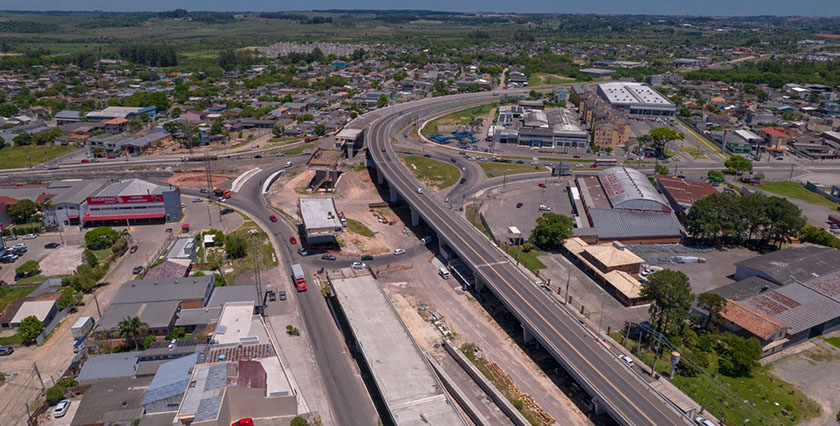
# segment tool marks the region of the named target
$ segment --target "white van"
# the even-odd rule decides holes
[[[449,279],[450,275],[450,274],[449,270],[445,267],[440,267],[438,272],[440,276],[444,279]]]

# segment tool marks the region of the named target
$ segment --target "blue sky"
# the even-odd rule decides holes
[[[416,9],[458,11],[491,11],[533,13],[551,12],[556,13],[643,14],[736,16],[769,15],[825,16],[840,16],[840,0],[638,0],[527,0],[514,2],[498,0],[428,0],[424,1],[362,0],[351,1],[341,0],[287,0],[283,1],[261,0],[155,0],[133,1],[93,0],[3,0],[0,4],[1,10],[92,10],[115,11],[155,11],[182,8],[190,10],[247,11],[272,11],[326,9]]]

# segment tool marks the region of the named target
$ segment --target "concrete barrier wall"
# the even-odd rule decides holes
[[[424,353],[427,360],[440,379],[444,386],[463,410],[477,426],[490,426],[489,421],[480,414],[478,410],[466,396],[453,380],[432,357]]]
[[[821,195],[829,200],[834,202],[840,204],[840,198],[839,198],[828,193],[821,189],[816,185],[809,181],[805,184],[805,188],[820,195]]]
[[[484,376],[460,350],[452,345],[450,341],[444,339],[443,346],[447,351],[488,395],[511,420],[513,425],[520,426],[531,426],[530,422],[526,419],[498,389]]]

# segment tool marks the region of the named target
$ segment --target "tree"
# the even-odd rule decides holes
[[[20,224],[31,222],[38,210],[38,205],[33,201],[26,199],[22,199],[9,206],[7,211],[9,216],[13,222]]]
[[[4,148],[6,145],[6,140],[2,137],[0,137],[0,149]]]
[[[29,342],[37,338],[43,330],[44,324],[33,315],[31,315],[24,318],[21,322],[17,332],[18,336],[25,342]]]
[[[749,377],[758,365],[758,360],[761,358],[762,350],[760,342],[755,337],[745,338],[731,333],[727,333],[723,336],[722,343],[723,347],[718,361],[719,373],[733,377]]]
[[[802,230],[800,234],[800,241],[840,249],[840,239],[839,239],[830,233],[824,230],[811,225],[806,225]]]
[[[377,101],[377,106],[380,108],[387,106],[389,102],[387,95],[381,93]]]
[[[247,245],[246,241],[242,236],[231,234],[226,237],[225,244],[225,251],[228,257],[232,259],[238,259],[244,257],[247,253]]]
[[[740,175],[744,173],[751,173],[753,169],[752,162],[745,158],[737,155],[731,155],[725,162],[724,166],[730,170],[734,170],[736,174]]]
[[[138,120],[132,120],[128,122],[128,129],[130,133],[136,133],[142,130],[143,129],[143,125],[142,121]]]
[[[65,398],[65,388],[59,385],[55,385],[47,389],[45,396],[47,403],[52,406],[56,404],[60,401]]]
[[[668,167],[662,164],[656,164],[655,168],[655,172],[657,175],[666,176],[668,175],[669,171]]]
[[[724,178],[724,176],[722,172],[714,170],[709,170],[707,173],[707,177],[710,183],[711,182],[723,182]]]
[[[683,272],[666,269],[656,272],[649,276],[647,281],[642,284],[641,295],[651,301],[649,311],[651,315],[651,320],[655,325],[657,330],[666,334],[671,324],[680,324],[687,317],[694,295],[691,291],[689,279]]]
[[[574,223],[570,217],[554,213],[547,213],[536,219],[536,225],[528,240],[535,245],[545,250],[557,248],[563,241],[571,235]]]
[[[311,424],[304,418],[299,416],[295,416],[292,420],[291,419],[290,426],[308,426]]]
[[[658,157],[663,157],[664,155],[667,142],[684,139],[684,134],[676,131],[676,130],[666,127],[662,127],[651,130],[647,135],[643,135],[639,138],[640,142],[650,142]]]
[[[708,329],[709,325],[714,317],[720,314],[725,307],[726,301],[722,296],[714,293],[703,293],[697,296],[697,303],[700,308],[707,310],[708,316],[704,325],[704,329]]]
[[[272,128],[272,132],[273,136],[277,137],[281,137],[284,135],[285,131],[285,127],[281,125],[277,125],[275,124]]]
[[[138,316],[123,319],[118,325],[117,332],[119,336],[125,339],[127,343],[131,343],[133,348],[137,348],[148,330],[148,325],[140,320]]]
[[[57,301],[57,309],[62,310],[74,307],[78,304],[81,299],[77,293],[73,288],[69,287],[63,287],[61,294]]]
[[[317,135],[322,136],[326,133],[326,127],[323,123],[319,123],[314,126],[313,130]]]
[[[214,135],[222,134],[223,129],[222,124],[222,119],[221,117],[217,117],[214,121],[211,127],[210,133]]]
[[[109,227],[101,226],[85,233],[85,243],[87,248],[91,250],[98,250],[111,247],[119,237],[119,233],[115,230]]]
[[[22,274],[26,277],[34,276],[40,272],[40,266],[38,260],[28,260],[15,269],[16,273]]]

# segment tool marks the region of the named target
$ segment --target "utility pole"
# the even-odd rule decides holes
[[[40,382],[42,388],[42,392],[44,392],[44,394],[46,390],[44,382],[41,376],[36,363],[34,361],[33,363],[33,367],[36,374]]]
[[[101,319],[102,316],[100,308],[96,294],[93,294],[96,306],[99,319]]]
[[[252,252],[254,264],[255,274],[255,288],[256,290],[261,313],[262,313],[264,309],[264,305],[262,297],[262,292],[260,280],[260,275],[259,256],[258,256],[256,239],[252,237],[251,241],[252,243]]]
[[[791,164],[791,168],[790,173],[789,181],[793,181],[792,180],[794,170],[794,166],[795,165]]]
[[[600,335],[602,320],[604,313],[604,303],[606,296],[607,295],[602,295],[601,300],[601,306],[600,310],[598,326],[598,330],[597,334]]]

